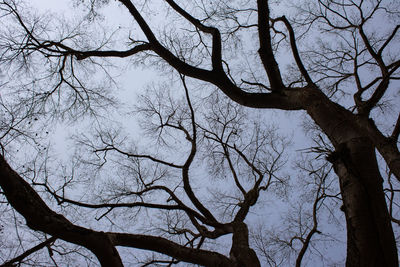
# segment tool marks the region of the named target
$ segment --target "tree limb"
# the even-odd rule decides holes
[[[13,266],[14,263],[20,262],[25,258],[34,253],[51,244],[58,239],[56,237],[52,237],[50,238],[49,238],[37,245],[27,250],[18,256],[0,265],[0,267],[8,267]]]
[[[260,57],[269,79],[272,90],[281,90],[285,88],[283,83],[281,74],[277,63],[275,59],[272,47],[272,42],[270,32],[269,20],[270,16],[268,4],[268,0],[257,0],[258,14],[258,33],[260,45],[259,52]]]
[[[109,233],[111,240],[113,240],[114,244],[118,246],[132,247],[142,249],[149,250],[161,253],[172,257],[176,259],[201,265],[206,266],[235,266],[231,260],[224,256],[218,253],[214,252],[207,251],[199,249],[190,248],[177,244],[166,239],[161,237],[157,237],[142,235],[137,235],[121,233]]]
[[[27,224],[31,229],[43,232],[65,241],[80,245],[85,247],[94,253],[103,266],[122,266],[121,260],[117,251],[110,241],[107,235],[102,232],[98,232],[78,226],[73,224],[63,216],[50,209],[32,187],[8,165],[3,156],[0,156],[0,184],[7,199],[11,206],[25,218]]]

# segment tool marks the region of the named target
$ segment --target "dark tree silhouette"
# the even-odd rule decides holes
[[[61,116],[71,111],[77,114],[88,112],[96,113],[97,109],[112,100],[100,89],[108,86],[95,87],[98,74],[89,69],[104,66],[109,58],[133,58],[136,64],[140,63],[157,65],[159,71],[171,70],[182,78],[188,105],[185,115],[174,109],[164,117],[155,105],[145,112],[155,112],[160,120],[158,129],[171,128],[181,132],[189,142],[190,152],[183,164],[177,164],[151,156],[124,151],[111,141],[101,137],[104,147],[94,147],[97,153],[117,152],[129,158],[146,159],[167,167],[181,170],[182,187],[193,206],[188,206],[176,196],[173,190],[144,182],[142,190],[134,192],[139,198],[148,191],[157,190],[164,192],[174,204],[132,203],[128,205],[184,211],[197,231],[192,238],[216,238],[230,232],[233,236],[230,257],[196,248],[183,246],[163,238],[141,235],[98,232],[75,225],[49,208],[27,182],[2,159],[0,185],[8,201],[26,220],[30,228],[87,248],[95,254],[103,266],[118,266],[122,264],[114,246],[126,246],[147,249],[168,255],[178,260],[204,265],[256,266],[260,264],[254,251],[249,247],[248,230],[244,220],[251,206],[255,204],[269,170],[262,169],[239,148],[215,132],[197,126],[185,79],[189,77],[204,86],[212,86],[240,105],[259,109],[300,110],[306,113],[329,140],[335,151],[328,152],[326,160],[331,163],[339,181],[347,229],[347,253],[346,266],[398,266],[398,256],[392,225],[392,199],[387,206],[379,165],[386,164],[389,170],[388,180],[392,176],[400,180],[400,154],[399,150],[400,118],[398,111],[398,85],[400,61],[398,52],[399,4],[394,1],[371,0],[367,1],[341,1],[321,0],[298,2],[298,13],[291,12],[294,18],[279,15],[282,11],[267,0],[247,1],[143,1],[119,0],[120,11],[128,14],[141,33],[127,31],[114,38],[110,33],[102,39],[78,29],[64,26],[64,31],[54,29],[41,20],[28,15],[19,2],[1,1],[3,19],[12,20],[11,27],[3,32],[1,63],[16,75],[38,76],[24,86],[12,110],[9,102],[3,102],[4,114],[10,114],[4,122],[5,135],[10,140],[14,135],[23,136],[27,132],[17,129],[26,116]],[[198,134],[201,128],[207,140],[218,143],[242,197],[234,212],[233,220],[228,223],[221,223],[193,192],[189,180],[189,170],[196,152]],[[107,16],[108,1],[83,1],[79,7],[88,9],[87,21],[94,23],[101,19],[100,12]],[[232,152],[248,166],[255,178],[251,187],[242,186],[231,156]],[[118,208],[122,203],[92,205],[71,200],[47,188],[58,201],[94,208]],[[298,257],[299,265],[313,233],[318,233],[316,220],[308,236],[300,237],[304,245]],[[282,68],[281,58],[289,50],[293,61],[291,67]],[[168,14],[169,22],[158,21],[151,11]],[[324,194],[321,185],[315,198],[314,214]],[[45,81],[49,82],[46,90],[34,85]],[[160,33],[156,29],[157,25],[166,26]],[[382,162],[378,162],[376,153],[383,157]],[[44,66],[45,71],[32,72]],[[204,224],[215,230],[206,230]],[[381,20],[385,28],[379,28]]]

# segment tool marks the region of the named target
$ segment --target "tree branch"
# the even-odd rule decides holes
[[[23,259],[47,246],[51,245],[53,242],[57,240],[57,238],[56,237],[52,237],[50,238],[49,238],[37,245],[27,250],[20,255],[0,265],[0,267],[8,267],[15,266],[12,264],[19,262],[21,262]]]
[[[217,28],[213,27],[206,26],[197,19],[192,16],[184,10],[177,4],[172,0],[165,0],[172,8],[197,28],[203,32],[211,34],[213,38],[212,47],[212,64],[213,70],[218,70],[219,72],[223,72],[222,61],[222,51],[221,36],[220,32]]]
[[[118,233],[109,233],[99,232],[78,226],[74,225],[63,216],[52,211],[43,201],[30,185],[21,178],[7,163],[1,155],[0,157],[0,185],[9,202],[26,220],[28,226],[32,229],[44,232],[62,240],[86,247],[96,255],[102,266],[123,266],[120,258],[115,246],[124,246],[149,250],[162,253],[187,262],[209,266],[232,266],[232,262],[226,257],[218,253],[184,247],[166,239],[159,237]]]
[[[102,232],[98,232],[78,226],[73,224],[63,216],[50,209],[32,187],[8,165],[3,156],[0,156],[0,184],[7,199],[11,206],[24,217],[28,226],[32,229],[46,233],[54,237],[85,247],[94,253],[103,266],[122,266],[121,260],[117,251],[110,241],[107,235]]]
[[[134,47],[128,50],[122,51],[111,50],[105,51],[96,50],[90,51],[74,51],[73,55],[74,54],[78,60],[82,60],[91,57],[120,57],[122,58],[131,56],[140,52],[151,50],[151,45],[147,43],[142,43],[144,44],[137,45]]]
[[[185,163],[182,168],[182,176],[183,186],[186,193],[191,201],[198,210],[208,219],[214,222],[218,222],[217,221],[210,211],[201,203],[195,195],[192,189],[190,184],[189,169],[193,161],[197,151],[197,132],[195,120],[193,107],[192,107],[189,95],[187,86],[185,80],[183,76],[181,76],[182,83],[184,87],[185,91],[186,100],[189,106],[191,114],[192,130],[192,138],[187,138],[191,144],[191,150],[189,155]]]
[[[258,14],[258,31],[260,46],[258,53],[259,53],[260,57],[268,76],[272,90],[281,90],[285,88],[278,65],[275,59],[272,47],[272,42],[270,32],[269,20],[270,16],[268,4],[268,0],[257,0]]]
[[[209,70],[194,67],[182,61],[174,55],[167,49],[161,45],[144,19],[130,0],[119,0],[129,11],[133,17],[138,23],[140,27],[146,36],[151,46],[151,49],[181,74],[204,81],[212,83],[219,88],[229,97],[234,101],[244,106],[262,108],[274,108],[288,110],[299,110],[304,108],[297,94],[301,92],[303,88],[292,88],[289,90],[285,90],[277,64],[273,56],[268,23],[268,17],[265,18],[262,16],[270,14],[268,12],[261,16],[263,21],[266,20],[267,26],[262,27],[259,31],[262,37],[262,43],[260,52],[265,63],[272,83],[277,86],[271,89],[279,89],[281,93],[272,93],[268,94],[262,93],[249,93],[236,86],[227,76],[223,71],[217,69]],[[261,0],[263,9],[268,11],[266,0]]]
[[[274,20],[278,21],[282,21],[285,25],[289,33],[291,49],[292,50],[293,56],[300,71],[306,82],[310,85],[314,84],[306,69],[305,68],[303,63],[300,57],[300,55],[297,47],[296,40],[293,28],[288,20],[285,16],[283,16]]]
[[[218,253],[197,249],[185,247],[161,237],[157,237],[142,235],[137,235],[121,233],[108,233],[111,239],[115,245],[155,251],[172,257],[178,260],[206,266],[234,266],[234,263],[226,257]]]

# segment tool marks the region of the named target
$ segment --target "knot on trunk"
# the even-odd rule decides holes
[[[336,150],[330,153],[326,158],[326,160],[333,164],[335,164],[337,161],[343,159],[341,160],[347,161],[345,160],[349,158],[349,150],[345,143],[341,143],[336,149]]]

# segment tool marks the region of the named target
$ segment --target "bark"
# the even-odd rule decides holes
[[[357,116],[338,105],[330,101],[327,97],[317,90],[305,91],[304,98],[308,113],[327,135],[336,149],[327,159],[334,164],[334,169],[339,178],[347,227],[347,255],[346,266],[398,266],[397,250],[390,218],[387,208],[382,184],[383,180],[380,174],[375,153],[375,148],[367,133],[358,126]]]
[[[241,266],[245,267],[247,266],[252,267],[256,267],[261,266],[257,256],[253,249],[249,248],[248,235],[248,229],[245,223],[241,222],[236,222],[238,223],[233,223],[233,227],[232,246],[230,253],[232,260],[237,263],[237,266]]]
[[[381,132],[376,126],[373,120],[361,117],[357,121],[359,126],[365,131],[367,132],[373,143],[379,152],[382,156],[389,167],[391,172],[395,175],[398,181],[400,181],[400,153],[397,146],[398,138],[395,134],[389,137],[384,136]]]
[[[335,171],[339,177],[341,190],[346,218],[347,230],[347,257],[346,266],[398,266],[397,251],[390,218],[384,196],[382,184],[383,179],[380,175],[375,155],[374,148],[369,140],[365,138],[358,138],[350,141],[338,151],[333,162]]]

